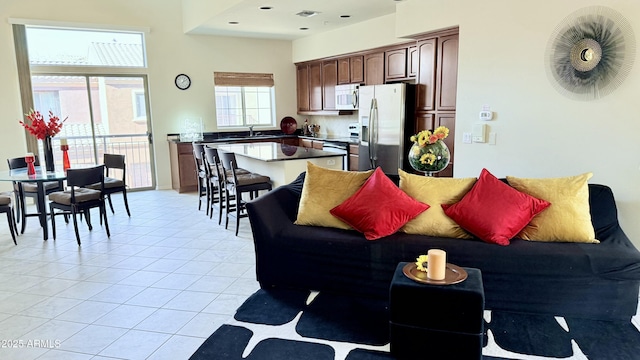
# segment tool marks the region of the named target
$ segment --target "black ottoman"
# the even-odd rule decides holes
[[[389,303],[390,311],[390,352],[399,359],[419,358],[438,359],[482,359],[484,295],[481,270],[472,268],[464,268],[468,275],[467,279],[457,284],[443,285],[422,284],[408,278],[403,273],[403,267],[408,263],[404,262],[398,265],[391,283]]]

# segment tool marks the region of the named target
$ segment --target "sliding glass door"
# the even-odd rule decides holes
[[[57,169],[62,168],[62,153],[59,146],[61,139],[66,139],[69,146],[69,155],[71,164],[102,164],[104,153],[125,155],[127,171],[127,185],[133,189],[148,189],[155,188],[155,182],[151,146],[151,132],[148,114],[148,102],[146,76],[132,75],[103,76],[89,75],[49,75],[40,74],[31,76],[34,107],[46,116],[49,110],[62,119],[67,118],[60,133],[54,139],[54,154]]]

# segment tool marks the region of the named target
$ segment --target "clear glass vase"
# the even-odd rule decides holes
[[[442,140],[439,140],[434,143],[430,144],[419,145],[416,141],[409,150],[408,159],[411,166],[417,171],[424,172],[426,176],[430,176],[445,169],[450,161],[450,152],[447,146]]]

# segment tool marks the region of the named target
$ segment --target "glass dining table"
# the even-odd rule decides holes
[[[18,183],[29,182],[37,184],[37,198],[36,203],[40,224],[43,230],[43,239],[48,240],[48,234],[47,209],[45,202],[45,192],[44,183],[47,182],[56,181],[61,182],[66,179],[66,173],[63,171],[47,172],[44,167],[37,166],[35,174],[31,175],[27,174],[27,168],[23,168],[10,170],[0,171],[0,181],[9,181]]]

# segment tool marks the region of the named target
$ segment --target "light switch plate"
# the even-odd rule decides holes
[[[464,132],[466,133],[463,133],[463,143],[467,144],[471,144],[472,142],[472,133],[468,132]]]

